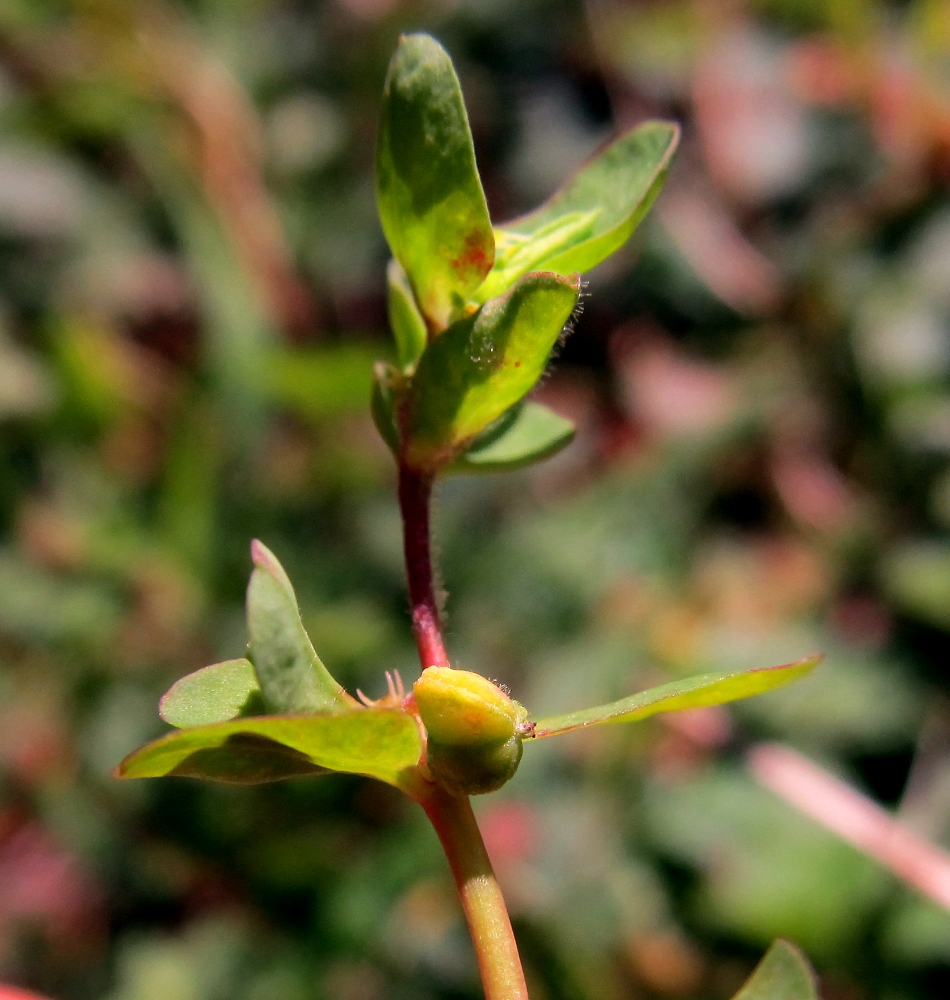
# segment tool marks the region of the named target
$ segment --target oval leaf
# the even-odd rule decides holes
[[[486,202],[476,167],[472,138],[459,83],[446,50],[427,34],[403,36],[391,62],[385,85],[376,152],[376,195],[382,227],[394,255],[408,277],[420,309],[434,330],[445,329],[489,272],[494,260],[494,239]]]
[[[574,437],[575,429],[573,423],[542,404],[528,402],[519,408],[513,420],[504,432],[483,444],[479,436],[473,444],[452,466],[452,472],[490,472],[511,470],[531,464],[552,456],[568,445]]]
[[[265,716],[207,725],[174,732],[135,751],[120,764],[116,776],[127,778],[174,776],[200,777],[239,783],[255,783],[321,772],[325,770],[363,774],[398,786],[400,773],[418,763],[422,745],[418,727],[413,717],[397,709],[367,708],[357,711],[300,717]]]
[[[609,704],[537,721],[532,736],[542,738],[599,724],[636,721],[660,713],[721,704],[773,690],[800,679],[812,671],[822,659],[819,655],[789,664],[724,674],[707,674],[658,686]]]
[[[419,362],[409,391],[406,451],[408,463],[418,468],[435,468],[446,463],[467,446],[472,439],[528,393],[542,375],[551,352],[576,305],[580,283],[578,275],[568,278],[551,274],[532,274],[524,276],[509,293],[487,303],[476,315],[457,322],[429,345]]]
[[[790,942],[778,939],[772,945],[747,981],[732,1000],[819,1000],[815,974],[802,952]]]
[[[183,728],[226,721],[242,716],[259,715],[264,711],[264,701],[253,666],[248,659],[234,659],[211,665],[187,675],[175,683],[160,700],[159,713],[166,722],[178,728]]]
[[[292,584],[276,557],[260,541],[252,542],[252,556],[255,566],[247,591],[247,612],[250,656],[269,712],[286,714],[324,712],[357,707],[357,703],[330,674],[315,652],[303,626]]]
[[[646,123],[612,141],[575,174],[573,178],[538,209],[496,229],[496,258],[492,271],[474,296],[479,303],[504,292],[520,276],[535,269],[562,273],[585,272],[611,255],[629,239],[660,191],[680,136],[676,124],[655,121]]]

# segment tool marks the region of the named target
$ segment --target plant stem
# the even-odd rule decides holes
[[[410,596],[413,630],[422,668],[433,666],[450,666],[442,635],[440,617],[435,592],[430,545],[430,505],[434,478],[432,474],[417,472],[400,463],[398,492],[403,525],[405,559]]]
[[[453,796],[433,785],[421,802],[439,837],[453,872],[476,952],[486,1000],[529,1000],[521,963],[505,902],[497,882],[468,797]]]
[[[423,806],[439,837],[453,873],[476,951],[486,1000],[529,1000],[520,959],[505,902],[497,882],[468,797],[450,795],[436,784],[426,781],[416,771],[419,784],[405,790]],[[430,509],[434,475],[413,470],[399,462],[399,500],[404,532],[404,550],[412,613],[413,630],[423,670],[431,666],[450,666],[443,641],[438,604],[435,595],[430,540]]]

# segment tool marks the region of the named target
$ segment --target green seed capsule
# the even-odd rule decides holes
[[[521,759],[522,749],[521,725],[526,719],[526,711],[488,679],[476,673],[445,667],[429,667],[414,685],[414,693],[419,712],[427,731],[427,763],[433,777],[451,794],[482,794],[499,788],[513,776]]]
[[[522,736],[516,733],[506,742],[482,747],[460,746],[450,746],[429,741],[427,749],[427,763],[433,778],[447,791],[455,795],[477,795],[494,791],[503,786],[515,774],[522,756]]]

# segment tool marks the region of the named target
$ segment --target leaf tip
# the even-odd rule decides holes
[[[255,566],[259,568],[273,571],[276,560],[272,552],[258,539],[253,539],[250,548],[252,561]]]

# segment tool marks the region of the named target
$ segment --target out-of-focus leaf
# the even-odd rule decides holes
[[[252,556],[255,566],[247,591],[247,612],[250,656],[268,709],[275,713],[315,713],[352,708],[358,704],[330,674],[315,652],[303,626],[292,584],[276,557],[260,541],[252,542]]]
[[[39,360],[16,345],[8,338],[4,330],[0,326],[0,421],[12,417],[31,416],[47,412],[53,407],[57,398],[57,391],[48,371]]]
[[[184,728],[228,721],[243,716],[263,714],[265,708],[262,694],[251,661],[242,658],[216,663],[189,674],[177,681],[160,700],[159,713],[166,722],[178,728]]]
[[[458,321],[429,345],[419,362],[412,384],[408,404],[408,457],[411,465],[436,467],[448,461],[475,436],[526,395],[542,375],[549,356],[575,306],[579,291],[579,276],[567,278],[551,274],[531,274],[523,277],[509,293],[487,303],[475,316]]]
[[[504,292],[519,276],[537,269],[565,274],[589,270],[623,245],[650,208],[660,190],[679,139],[679,127],[667,122],[647,122],[607,145],[563,187],[538,209],[496,229],[496,257],[493,269],[474,296],[480,303]]]
[[[235,783],[257,783],[329,770],[366,775],[398,786],[400,773],[418,762],[421,751],[421,740],[415,719],[400,710],[367,708],[357,711],[302,717],[267,717],[243,719],[192,728],[173,733],[134,752],[120,764],[116,775],[127,778],[174,776],[200,777]]]
[[[473,444],[452,466],[452,471],[467,472],[489,472],[515,469],[540,461],[557,453],[572,441],[575,429],[573,423],[541,404],[528,402],[518,409],[509,425],[502,433],[483,444],[478,437]]]
[[[428,336],[425,322],[417,307],[410,284],[403,269],[396,260],[390,260],[387,270],[388,290],[388,317],[397,346],[400,363],[404,368],[415,363],[425,348]]]
[[[780,939],[774,942],[747,981],[732,1000],[818,1000],[817,986],[814,972],[802,952],[791,943]]]
[[[677,783],[649,781],[639,806],[644,827],[666,856],[697,869],[700,877],[690,900],[697,919],[727,934],[758,945],[770,944],[776,937],[793,939],[820,962],[834,961],[834,956],[858,946],[865,926],[893,891],[893,878],[873,861],[754,782],[748,773],[719,766],[699,771]]]
[[[194,573],[205,575],[212,564],[212,549],[215,536],[219,478],[222,455],[222,434],[216,413],[209,407],[198,404],[187,410],[170,444],[165,465],[160,502],[162,525],[170,546]]]
[[[448,54],[434,39],[421,33],[403,37],[391,62],[385,85],[376,152],[376,192],[382,227],[394,255],[408,277],[421,311],[436,329],[445,328],[490,271],[494,258],[494,241],[488,210],[476,166],[471,134],[460,87]]]
[[[950,545],[932,539],[908,541],[896,547],[882,559],[881,575],[884,587],[905,611],[941,628],[950,628]]]
[[[773,690],[802,678],[814,669],[821,660],[819,655],[789,664],[724,674],[707,674],[659,686],[609,704],[536,721],[534,736],[540,738],[604,723],[636,721],[660,713],[721,704]]]
[[[366,399],[370,391],[375,353],[358,344],[341,344],[302,350],[280,350],[270,354],[267,376],[267,384],[271,398],[311,421],[320,422],[339,415],[365,412]]]

